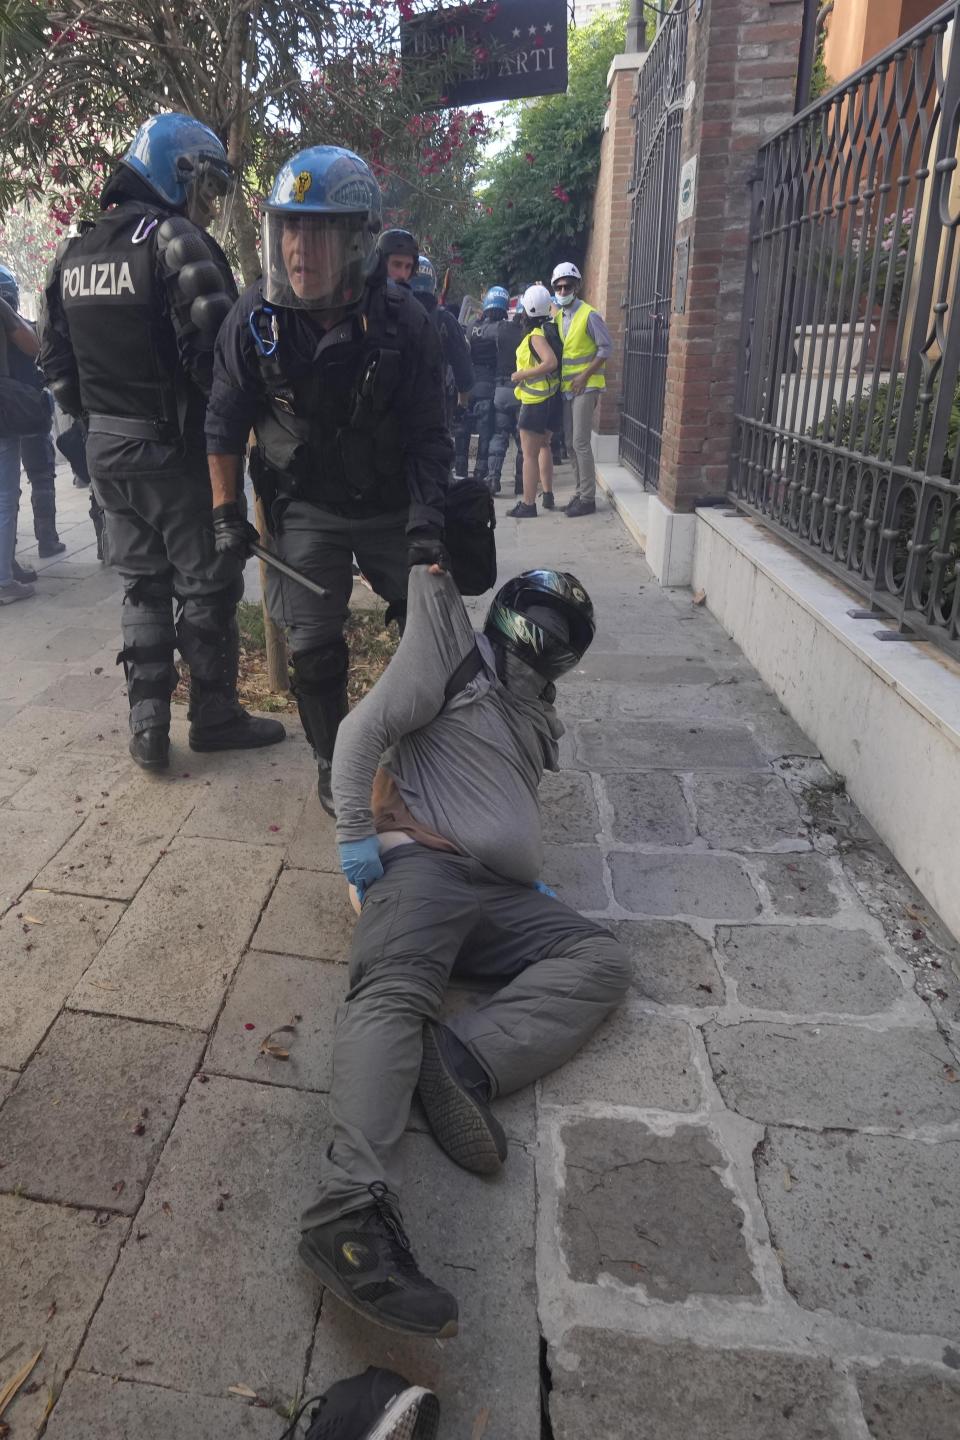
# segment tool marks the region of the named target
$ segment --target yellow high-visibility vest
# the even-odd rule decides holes
[[[560,386],[559,371],[554,371],[549,374],[533,379],[524,380],[517,385],[514,392],[516,399],[525,404],[533,404],[542,403],[558,393]],[[546,339],[542,327],[538,326],[522,339],[516,350],[516,367],[519,372],[535,368],[543,362],[533,349],[531,341],[535,335]]]
[[[597,355],[598,347],[588,333],[588,321],[595,308],[582,301],[571,317],[568,329],[564,335],[561,324],[561,334],[563,338],[562,387],[565,392],[570,391],[573,379],[590,364]],[[587,381],[587,389],[605,389],[604,371],[600,370],[590,375]]]

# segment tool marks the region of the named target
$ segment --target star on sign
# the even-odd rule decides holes
[[[548,22],[544,27],[545,33],[551,33],[553,28],[552,23]]]
[[[521,33],[520,29],[517,27],[515,27],[512,32],[513,38],[519,38]]]
[[[528,30],[528,34],[533,37],[536,33],[536,25],[531,25]]]

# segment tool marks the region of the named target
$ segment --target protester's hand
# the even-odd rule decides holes
[[[449,570],[450,564],[449,555],[440,537],[422,534],[411,536],[408,551],[408,567],[412,569],[417,565],[439,566],[441,570]]]
[[[214,507],[212,514],[215,547],[218,554],[232,553],[245,561],[251,553],[250,545],[260,541],[259,533],[246,519],[238,503],[234,501]]]
[[[518,370],[511,375],[511,382],[515,385],[519,384],[524,377],[526,372]]]
[[[369,836],[362,840],[343,842],[338,845],[340,869],[356,892],[359,903],[362,905],[367,889],[383,876],[384,872],[380,856],[380,845],[376,836]]]
[[[587,378],[581,375],[574,378],[570,385],[570,393],[575,396],[579,396],[586,392],[587,384]]]
[[[540,893],[554,899],[558,899],[557,893],[544,882],[539,880],[533,883],[533,888]]]

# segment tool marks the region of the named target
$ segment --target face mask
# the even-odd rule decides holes
[[[553,297],[554,302],[563,309],[572,304],[576,297],[574,293],[559,294],[555,293]]]

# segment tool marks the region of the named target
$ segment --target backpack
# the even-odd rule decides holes
[[[0,438],[17,438],[45,433],[49,429],[51,422],[50,400],[46,391],[6,377],[0,377]]]
[[[558,369],[562,371],[563,343],[556,320],[548,319],[542,323],[543,332],[553,351],[558,363]]]

